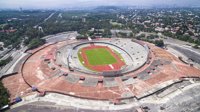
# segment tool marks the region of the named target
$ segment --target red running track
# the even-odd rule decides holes
[[[93,44],[90,44],[92,45],[81,49],[81,53],[82,51],[81,55],[83,59],[84,63],[85,66],[90,69],[96,71],[100,72],[111,71],[116,71],[121,69],[121,67],[125,65],[125,64],[116,53],[113,52],[109,47],[105,46],[97,46]],[[103,48],[107,50],[107,51],[111,53],[111,54],[117,61],[116,63],[110,64],[113,66],[111,67],[108,65],[98,65],[94,66],[96,65],[91,65],[88,60],[88,58],[85,52],[86,50],[90,50],[96,48]]]

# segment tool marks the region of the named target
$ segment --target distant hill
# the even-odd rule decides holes
[[[100,6],[98,7],[97,7],[93,10],[100,11],[104,11],[108,12],[113,11],[117,11],[125,9],[127,7],[117,6]]]

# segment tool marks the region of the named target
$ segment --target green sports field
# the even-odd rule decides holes
[[[90,64],[95,66],[96,65],[103,65],[116,63],[117,61],[107,49],[103,48],[93,48],[95,49],[87,50],[85,51],[87,58]]]

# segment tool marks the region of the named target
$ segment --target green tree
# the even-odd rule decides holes
[[[198,45],[194,45],[193,48],[198,49],[199,49],[199,46]]]
[[[3,60],[0,61],[0,67],[2,67],[9,63],[11,60],[12,62],[12,57],[8,57],[7,59]]]
[[[3,106],[8,104],[9,102],[9,98],[10,96],[7,90],[3,85],[1,81],[0,82],[0,108],[3,107]]]
[[[32,39],[29,44],[28,47],[29,49],[33,49],[38,47],[44,44],[45,44],[45,40],[44,39],[36,38],[34,39]]]
[[[3,47],[1,45],[0,47],[0,51],[3,51]]]
[[[155,40],[154,44],[159,47],[163,47],[164,45],[164,44],[163,40]]]

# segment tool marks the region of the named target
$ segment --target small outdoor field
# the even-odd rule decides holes
[[[96,46],[93,45],[80,49],[78,55],[80,61],[83,65],[89,69],[93,70],[94,71],[104,71],[115,70],[119,70],[125,63],[121,60],[123,60],[122,57],[121,57],[108,47],[104,46]]]

